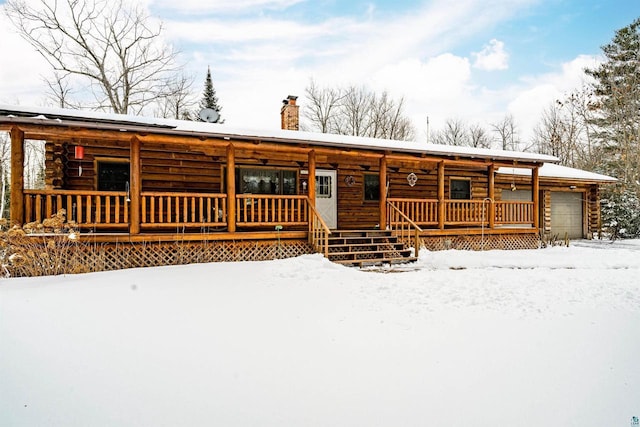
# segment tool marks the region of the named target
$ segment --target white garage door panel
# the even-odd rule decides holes
[[[552,235],[558,235],[561,239],[568,233],[569,238],[583,238],[583,210],[582,193],[568,192],[551,192],[551,231]]]

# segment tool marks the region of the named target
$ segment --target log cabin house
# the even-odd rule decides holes
[[[266,259],[318,252],[340,263],[355,264],[413,259],[419,249],[513,249],[538,247],[540,236],[556,233],[580,239],[600,230],[599,187],[613,178],[554,165],[556,158],[538,154],[302,132],[298,130],[298,107],[296,97],[288,96],[281,109],[282,129],[257,132],[219,124],[137,117],[63,109],[0,107],[0,130],[11,133],[11,224],[40,221],[65,208],[68,220],[77,223],[86,246],[111,257],[110,269],[187,262]],[[24,188],[24,140],[41,140],[45,150],[45,189]]]

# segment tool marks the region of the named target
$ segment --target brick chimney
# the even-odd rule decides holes
[[[297,96],[289,95],[287,99],[283,100],[283,105],[281,109],[281,128],[287,130],[299,130],[299,106],[296,105]]]

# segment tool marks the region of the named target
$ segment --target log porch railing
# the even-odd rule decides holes
[[[307,204],[309,207],[311,217],[309,221],[309,242],[313,247],[316,252],[321,253],[328,259],[328,249],[329,245],[328,240],[331,231],[317,211],[311,202],[311,201],[307,196]]]
[[[309,205],[307,196],[301,195],[275,195],[253,194],[238,194],[236,197],[236,224],[239,226],[273,226],[277,225],[302,226],[307,226],[309,217],[308,208]]]
[[[534,202],[499,201],[495,203],[495,220],[496,224],[532,224],[533,222]]]
[[[445,200],[445,224],[452,225],[480,225],[484,224],[486,226],[489,221],[488,204],[491,202],[480,200]]]
[[[493,202],[486,200],[445,200],[445,217],[444,224],[452,226],[468,225],[485,226],[489,223],[490,203],[495,203],[495,225],[526,225],[533,224],[534,202],[502,201]],[[419,226],[433,227],[438,225],[438,200],[430,199],[411,199],[389,198],[388,202],[400,211],[404,213]]]
[[[202,193],[184,193],[142,192],[141,197],[141,228],[152,229],[183,227],[217,227],[222,228],[227,226],[226,204],[227,204],[226,194]]]
[[[393,207],[407,215],[415,223],[420,226],[438,226],[438,201],[429,199],[388,198],[387,200]]]
[[[419,250],[421,245],[420,234],[423,230],[403,212],[392,203],[388,201],[387,204],[387,215],[389,226],[400,239],[410,243],[408,244],[414,248],[416,258],[419,254]]]
[[[24,202],[25,210],[24,223],[35,221],[41,222],[55,214],[61,209],[66,209],[68,220],[76,222],[80,227],[96,229],[116,229],[127,230],[130,223],[130,202],[128,193],[122,192],[67,190],[24,190]],[[221,229],[227,227],[227,194],[215,193],[142,192],[140,203],[140,225],[142,229],[169,229],[179,227],[209,227]],[[307,226],[309,222],[309,208],[308,197],[303,195],[254,195],[242,194],[236,196],[236,222],[237,226],[254,227],[280,225],[295,226]]]
[[[129,209],[126,192],[88,191],[60,190],[51,191],[45,190],[24,190],[24,207],[25,223],[36,221],[41,222],[55,214],[62,209],[66,210],[68,221],[74,221],[83,227],[99,229],[126,229],[129,224]]]
[[[130,204],[127,192],[60,190],[24,190],[24,222],[41,221],[51,216],[61,209],[66,209],[68,220],[75,221],[80,227],[101,230],[127,231],[130,221]],[[227,195],[220,193],[178,193],[142,192],[140,206],[141,228],[148,230],[182,227],[208,227],[219,229],[227,228]],[[325,228],[325,224],[313,222],[320,219],[306,195],[273,195],[239,194],[236,198],[236,225],[246,227],[270,227],[278,225],[302,227],[309,226],[312,233]],[[490,203],[494,203],[494,223],[499,226],[510,225],[533,225],[534,202],[472,200],[445,200],[445,224],[449,226],[464,225],[486,226],[489,222]],[[438,224],[438,201],[429,199],[388,199],[388,217],[391,224],[400,225],[404,219],[400,213],[404,215],[418,227],[432,227]]]

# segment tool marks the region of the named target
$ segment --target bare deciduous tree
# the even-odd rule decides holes
[[[302,124],[303,129],[338,134],[400,140],[409,140],[414,137],[415,131],[410,121],[404,114],[404,100],[395,101],[385,92],[379,95],[364,87],[351,86],[346,88],[321,88],[312,80],[310,84],[305,91],[307,103],[303,108],[303,116],[307,122]]]
[[[415,130],[409,118],[404,115],[404,98],[401,98],[397,103],[388,96],[387,92],[383,92],[379,97],[375,95],[372,102],[371,121],[369,136],[377,138],[385,138],[397,140],[408,140],[414,138],[415,134]]]
[[[73,91],[69,81],[69,74],[62,75],[58,72],[54,72],[53,80],[45,80],[49,90],[48,98],[61,108],[79,108],[79,104],[71,100]]]
[[[559,158],[561,164],[569,166],[577,166],[575,162],[577,146],[577,137],[578,133],[577,124],[574,119],[575,117],[567,116],[563,108],[562,102],[556,101],[544,110],[540,121],[534,130],[534,145],[540,153],[552,155]]]
[[[559,158],[561,164],[572,167],[594,170],[601,161],[599,150],[595,150],[592,143],[589,120],[592,114],[590,107],[591,100],[589,92],[585,87],[573,92],[561,100],[555,101],[544,110],[540,121],[534,129],[533,144],[538,152],[555,156]]]
[[[40,189],[44,188],[44,146],[43,141],[25,140],[24,144],[24,184],[25,188],[36,189]],[[0,218],[3,218],[8,212],[7,206],[10,201],[10,182],[9,178],[11,166],[11,140],[8,132],[0,132]]]
[[[491,141],[484,127],[477,123],[476,123],[469,126],[468,131],[469,140],[470,146],[478,148],[491,148]]]
[[[518,150],[520,143],[516,124],[512,114],[506,114],[502,120],[491,124],[491,128],[498,136],[498,142],[502,150]]]
[[[586,85],[574,91],[565,99],[564,104],[570,103],[572,111],[576,115],[581,127],[580,138],[582,147],[581,150],[582,157],[579,162],[578,167],[588,170],[595,170],[601,162],[601,151],[597,149],[593,136],[596,133],[594,127],[594,114],[593,107],[595,103],[593,89]]]
[[[309,123],[309,125],[303,124],[303,129],[308,130],[316,130],[322,133],[330,133],[336,126],[332,122],[336,116],[336,111],[339,110],[341,101],[344,96],[341,90],[333,88],[319,88],[313,79],[305,89],[305,92],[308,104],[303,110],[303,116]]]
[[[25,188],[34,189],[43,189],[45,186],[45,155],[44,142],[40,140],[24,140],[24,182]]]
[[[97,107],[119,113],[137,113],[166,93],[166,77],[174,72],[175,52],[160,40],[162,26],[153,22],[140,6],[131,4],[124,0],[40,0],[34,1],[8,0],[5,5],[5,12],[22,37],[34,47],[48,62],[59,77],[75,76],[85,80],[92,91]],[[61,94],[70,93],[64,87]]]
[[[335,117],[334,122],[336,125],[336,133],[346,135],[362,136],[367,135],[371,120],[370,115],[373,104],[373,99],[372,94],[363,87],[352,86],[345,89],[341,98],[340,109],[340,114]]]
[[[157,106],[155,113],[156,117],[170,118],[188,120],[194,120],[197,114],[193,111],[197,103],[195,97],[191,91],[193,80],[183,75],[179,75],[167,82],[167,92],[162,98],[158,99]]]
[[[7,204],[7,192],[9,184],[8,179],[8,171],[10,168],[10,155],[11,147],[9,134],[5,132],[0,132],[0,218],[4,218]]]
[[[465,123],[460,119],[454,118],[450,118],[445,121],[444,128],[438,132],[434,133],[433,142],[437,144],[457,146],[469,146],[469,139]]]

